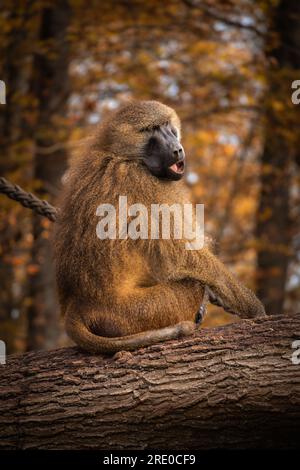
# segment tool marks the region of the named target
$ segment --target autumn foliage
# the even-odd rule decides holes
[[[224,262],[250,287],[256,291],[270,313],[297,312],[300,303],[299,236],[300,157],[299,106],[291,101],[293,81],[300,79],[299,31],[300,25],[300,4],[298,0],[264,1],[172,0],[168,1],[108,0],[90,2],[65,0],[56,3],[43,0],[4,0],[0,13],[0,78],[7,86],[6,105],[0,105],[0,174],[53,203],[59,191],[70,158],[76,158],[95,127],[110,110],[131,99],[157,99],[175,108],[182,121],[184,144],[188,161],[187,184],[191,186],[195,202],[205,203],[206,233]],[[0,195],[0,338],[6,341],[9,352],[48,348],[68,343],[61,324],[53,276],[53,267],[50,243],[52,224]],[[211,308],[203,326],[224,323],[235,319],[216,308]]]

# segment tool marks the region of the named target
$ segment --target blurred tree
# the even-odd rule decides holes
[[[269,314],[281,314],[283,310],[287,280],[288,263],[291,259],[293,228],[291,224],[291,204],[292,166],[299,148],[299,111],[291,100],[291,85],[294,79],[299,78],[300,66],[300,3],[296,0],[285,0],[279,2],[278,6],[272,10],[271,27],[268,41],[266,45],[266,51],[269,67],[267,72],[268,92],[266,97],[264,147],[261,157],[261,174],[260,179],[261,189],[257,215],[258,259],[258,274],[257,293],[264,303]]]
[[[17,183],[28,189],[28,177],[30,173],[31,143],[28,138],[29,115],[28,110],[28,79],[30,74],[32,53],[31,49],[36,34],[35,13],[35,7],[31,1],[2,1],[0,16],[1,39],[0,44],[0,74],[6,85],[6,105],[1,106],[0,121],[0,173],[9,177]],[[26,284],[24,280],[26,276],[26,265],[30,243],[27,236],[30,229],[30,214],[24,212],[20,206],[16,207],[10,200],[1,199],[0,233],[0,254],[1,258],[0,271],[0,318],[2,322],[2,339],[6,340],[8,352],[22,347],[22,342],[14,330],[15,325],[21,323],[24,317],[24,299],[26,299]]]
[[[33,63],[30,93],[36,102],[32,126],[32,139],[34,144],[33,159],[33,178],[39,182],[36,192],[42,198],[49,194],[49,199],[53,200],[56,196],[61,183],[61,178],[67,167],[66,152],[63,144],[68,138],[68,129],[66,117],[68,99],[70,90],[68,73],[70,58],[68,31],[71,15],[70,6],[68,0],[63,0],[56,4],[46,4],[40,11],[40,28],[38,38],[38,46],[33,58]],[[49,229],[51,223],[47,220],[42,220],[40,216],[33,214],[33,238],[32,255],[28,272],[30,281],[29,288],[29,293],[31,301],[28,313],[28,350],[52,347],[56,342],[60,331],[59,310],[56,295],[51,245],[49,239]]]

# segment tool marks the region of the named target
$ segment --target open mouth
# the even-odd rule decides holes
[[[184,160],[180,160],[169,167],[170,170],[175,173],[180,175],[184,173],[185,165],[185,164]]]

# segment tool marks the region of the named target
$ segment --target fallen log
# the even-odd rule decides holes
[[[163,449],[260,448],[294,448],[299,446],[300,414],[300,369],[296,353],[291,344],[300,338],[300,315],[295,315],[253,320],[246,320],[222,327],[200,330],[192,337],[156,345],[130,353],[122,352],[113,357],[93,356],[80,351],[75,347],[43,352],[34,352],[8,357],[6,365],[0,365],[0,449]]]

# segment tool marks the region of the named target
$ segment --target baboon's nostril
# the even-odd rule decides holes
[[[183,156],[183,149],[184,148],[180,147],[173,151],[175,157],[179,159],[181,159]]]

